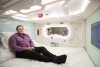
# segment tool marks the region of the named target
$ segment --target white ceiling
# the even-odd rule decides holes
[[[70,20],[72,19],[81,20],[85,19],[99,7],[100,7],[100,0],[54,0],[55,1],[46,4],[42,4],[42,0],[0,0],[0,16],[3,17],[13,18],[14,20],[14,18],[17,19],[27,21],[39,21],[40,23],[40,21],[44,22],[42,21],[46,22],[48,20]],[[33,6],[36,5],[41,6],[41,9],[34,11],[29,12],[27,13],[23,13],[19,11],[23,9],[26,10],[27,10],[31,7]],[[10,10],[17,11],[14,14],[4,15],[5,12]],[[42,14],[43,16],[41,19],[40,17],[39,19],[38,14]],[[90,3],[88,4],[87,5],[85,1],[87,1],[87,3]],[[86,4],[84,6],[81,4]],[[83,8],[85,9],[82,9]],[[17,18],[16,17],[17,15]]]

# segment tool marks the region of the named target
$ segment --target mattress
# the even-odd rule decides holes
[[[46,46],[47,49],[51,52],[56,55],[60,55],[65,54],[67,55],[67,58],[66,63],[62,64],[55,64],[51,62],[46,63],[48,62],[43,62],[32,60],[27,59],[15,58],[9,60],[4,63],[0,64],[0,67],[95,67],[91,60],[90,59],[87,53],[84,48],[70,47],[52,47]]]

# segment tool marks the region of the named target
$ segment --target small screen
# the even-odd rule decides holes
[[[100,48],[100,21],[92,24],[91,25],[91,43],[98,48]]]

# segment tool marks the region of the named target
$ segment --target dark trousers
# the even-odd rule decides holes
[[[45,62],[53,62],[53,60],[55,56],[56,55],[54,55],[48,51],[45,47],[35,47],[35,50],[26,50],[18,52],[15,53],[15,54],[17,58],[21,58],[32,59]]]

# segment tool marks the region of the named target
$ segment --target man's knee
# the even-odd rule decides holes
[[[46,48],[42,46],[41,49],[44,49],[42,50],[46,49]]]

